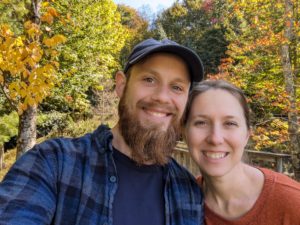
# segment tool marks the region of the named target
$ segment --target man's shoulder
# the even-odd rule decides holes
[[[96,130],[91,133],[88,133],[82,136],[78,137],[62,137],[52,138],[45,141],[41,143],[36,145],[31,151],[45,151],[50,153],[51,151],[60,152],[73,152],[75,153],[86,152],[93,149],[98,149],[96,150],[105,152],[105,146],[108,146],[109,141],[112,137],[110,130],[106,125],[100,125]]]
[[[178,163],[174,158],[170,158],[170,160],[168,164],[168,167],[171,175],[173,175],[177,177],[182,178],[190,179],[194,182],[195,181],[195,177],[188,171],[188,169]]]

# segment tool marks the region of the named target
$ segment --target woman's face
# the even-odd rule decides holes
[[[218,177],[225,175],[234,169],[241,161],[242,156],[249,137],[249,131],[247,127],[243,109],[237,98],[227,91],[220,89],[211,89],[195,97],[190,111],[185,129],[186,140],[190,150],[191,155],[200,168],[202,174],[204,175]]]

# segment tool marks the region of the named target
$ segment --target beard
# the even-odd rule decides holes
[[[135,114],[130,112],[128,106],[126,102],[126,89],[122,97],[121,97],[118,109],[119,119],[119,128],[120,132],[124,139],[126,143],[132,150],[131,155],[132,159],[138,164],[142,165],[148,162],[155,164],[161,165],[165,165],[170,157],[172,152],[176,145],[176,141],[180,138],[180,127],[179,118],[175,115],[170,124],[165,131],[160,125],[153,124],[151,125],[143,125],[139,120]],[[138,101],[137,106],[141,105],[151,105],[151,103],[139,102]]]

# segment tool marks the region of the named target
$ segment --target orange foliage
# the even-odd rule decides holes
[[[65,42],[66,38],[62,35],[58,34],[48,38],[43,33],[39,25],[34,23],[31,21],[26,21],[24,24],[25,35],[21,36],[15,36],[8,25],[0,25],[0,87],[3,91],[5,95],[15,107],[17,111],[21,114],[30,106],[38,104],[47,96],[58,80],[56,73],[59,67],[59,63],[54,59],[59,53],[56,48],[59,45]],[[54,21],[49,16],[56,17],[59,15],[54,8],[49,7],[46,12],[42,17],[42,21],[45,21],[50,24]],[[47,58],[47,52],[50,52],[50,58]]]

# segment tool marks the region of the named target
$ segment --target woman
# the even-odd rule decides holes
[[[205,199],[205,216],[206,224],[213,224],[217,225],[230,224],[238,225],[242,224],[273,225],[281,224],[290,225],[296,225],[300,224],[300,184],[284,175],[266,169],[253,167],[246,164],[242,161],[242,156],[246,145],[250,135],[250,128],[249,109],[245,98],[241,90],[234,86],[224,81],[204,81],[193,88],[188,102],[185,116],[183,120],[185,136],[192,157],[199,166],[202,176],[198,179],[204,193]]]

